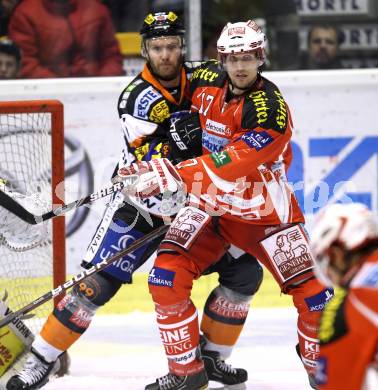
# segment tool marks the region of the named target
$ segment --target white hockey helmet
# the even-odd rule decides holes
[[[332,245],[336,245],[348,252],[354,251],[360,249],[373,242],[378,242],[378,217],[364,205],[360,203],[349,203],[347,204],[335,204],[327,206],[318,213],[311,231],[311,243],[312,249],[318,268],[324,276],[327,275],[327,270],[329,263],[329,249]]]
[[[246,22],[228,23],[223,29],[221,34],[217,42],[217,50],[222,63],[225,59],[225,55],[230,54],[245,53],[256,52],[258,59],[259,57],[260,62],[259,66],[263,65],[266,59],[266,53],[265,49],[266,45],[266,37],[262,30],[254,20],[249,20]]]
[[[346,204],[335,204],[327,206],[320,212],[315,220],[311,235],[313,251],[315,256],[320,255],[328,250],[330,246],[336,243],[344,249],[348,251],[357,250],[372,240],[378,239],[378,221],[377,216],[373,213],[364,205],[360,203],[350,203]]]

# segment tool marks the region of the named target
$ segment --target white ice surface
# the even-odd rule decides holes
[[[157,377],[167,373],[167,366],[158,334],[153,313],[135,313],[124,316],[96,316],[87,332],[70,350],[71,363],[70,374],[62,378],[54,379],[43,388],[49,390],[130,390],[144,389],[145,384],[154,382]],[[252,308],[240,339],[229,361],[234,365],[246,368],[250,376],[245,387],[233,387],[255,390],[303,390],[310,389],[305,372],[295,351],[296,337],[296,313],[294,309],[256,309]],[[215,382],[211,382],[209,389],[225,388]]]

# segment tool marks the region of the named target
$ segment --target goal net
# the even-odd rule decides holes
[[[58,100],[0,102],[0,188],[34,214],[39,215],[51,210],[53,206],[64,203],[64,147],[63,124],[63,106]],[[65,278],[65,225],[64,216],[36,225],[28,225],[0,206],[0,300],[7,296],[5,304],[11,310],[19,309],[63,282]],[[25,320],[26,325],[34,334],[38,333],[46,317],[52,309],[52,304],[47,303],[35,311],[32,319]]]

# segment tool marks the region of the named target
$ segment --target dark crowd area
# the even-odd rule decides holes
[[[217,38],[227,22],[255,20],[268,36],[268,60],[265,65],[266,70],[303,70],[359,68],[373,68],[378,66],[378,4],[372,0],[357,1],[347,0],[316,0],[238,0],[237,7],[234,0],[205,0],[193,2],[177,0],[0,0],[0,79],[110,76],[135,75],[143,68],[144,60],[140,54],[140,40],[139,31],[144,19],[149,12],[173,11],[184,19],[187,29],[200,28],[202,39],[200,43],[201,51],[196,60],[217,58],[216,44]],[[190,20],[188,8],[194,4],[200,9],[201,20]],[[186,43],[190,50],[190,39]]]

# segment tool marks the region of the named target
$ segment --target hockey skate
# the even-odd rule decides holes
[[[208,380],[205,369],[196,374],[184,376],[177,376],[169,373],[162,377],[157,379],[155,383],[150,384],[145,387],[145,390],[203,390],[208,388]]]
[[[202,357],[209,380],[215,381],[227,385],[231,385],[240,384],[246,382],[248,378],[248,374],[247,371],[241,368],[234,368],[229,364],[225,363],[223,359],[220,356],[219,352],[206,350],[202,350]]]
[[[16,375],[10,378],[6,386],[6,390],[31,390],[38,389],[45,385],[48,381],[50,376],[55,373],[60,369],[60,362],[59,358],[56,362],[47,363],[44,358],[33,349],[30,352],[23,369]]]
[[[207,375],[209,380],[215,381],[227,385],[234,385],[243,383],[247,381],[248,377],[247,371],[241,368],[234,368],[230,365],[224,362],[224,361],[221,357],[219,352],[215,351],[206,350],[206,340],[202,335],[200,338],[201,352],[202,358],[204,362]]]

